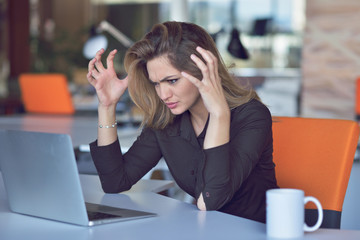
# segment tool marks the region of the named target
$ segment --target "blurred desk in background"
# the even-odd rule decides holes
[[[32,131],[67,134],[71,136],[74,147],[78,147],[81,145],[87,145],[97,138],[97,127],[98,125],[97,116],[83,116],[61,115],[52,115],[30,114],[25,114],[19,115],[0,116],[0,129],[7,129]],[[136,138],[139,132],[139,129],[135,127],[120,127],[118,130],[120,139],[124,147],[129,147]]]
[[[300,101],[299,101],[301,85],[301,79],[302,77],[300,69],[295,68],[291,69],[275,69],[271,68],[267,69],[243,68],[239,68],[235,69],[231,69],[232,72],[236,77],[237,82],[241,84],[250,84],[256,91],[264,104],[269,108],[272,115],[281,116],[296,116],[300,115]]]
[[[76,147],[82,144],[85,144],[96,139],[97,121],[97,117],[78,117],[63,115],[48,115],[25,114],[21,115],[14,115],[4,116],[0,117],[0,129],[5,129],[18,130],[33,131],[55,133],[61,133],[70,135],[72,139],[74,147]]]

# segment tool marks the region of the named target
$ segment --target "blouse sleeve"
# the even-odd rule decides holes
[[[109,193],[117,193],[128,190],[150,170],[156,165],[161,157],[161,154],[154,132],[148,129],[144,129],[140,135],[130,148],[124,155],[121,151],[120,144],[118,140],[111,144],[106,146],[97,146],[97,141],[90,143],[90,152],[99,176],[104,192]]]
[[[240,187],[253,170],[258,163],[265,148],[272,139],[272,121],[270,113],[266,107],[260,103],[256,105],[244,104],[248,105],[242,108],[233,110],[230,131],[230,142],[214,148],[204,150],[205,157],[202,163],[199,179],[200,185],[197,198],[202,193],[207,210],[217,210],[231,200],[234,194]]]

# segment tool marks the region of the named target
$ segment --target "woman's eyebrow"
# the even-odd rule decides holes
[[[173,79],[174,77],[177,78],[179,77],[176,75],[169,75],[171,76],[166,76],[166,77],[160,80],[160,82],[168,81],[169,79]],[[154,81],[152,81],[149,77],[149,81],[150,81],[154,83]]]
[[[161,82],[168,81],[166,80],[174,79],[174,76],[176,78],[179,76],[175,75],[171,75],[169,76],[168,76],[164,78],[161,80],[159,81]]]

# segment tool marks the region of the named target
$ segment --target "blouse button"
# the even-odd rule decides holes
[[[207,191],[205,195],[207,196],[205,197],[210,197],[210,193],[208,192]]]

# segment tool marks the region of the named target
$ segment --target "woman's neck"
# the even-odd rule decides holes
[[[204,128],[208,119],[208,114],[209,114],[205,106],[201,100],[200,98],[200,100],[195,107],[194,105],[191,109],[189,109],[191,121],[193,128],[196,134],[196,136],[200,135]]]

